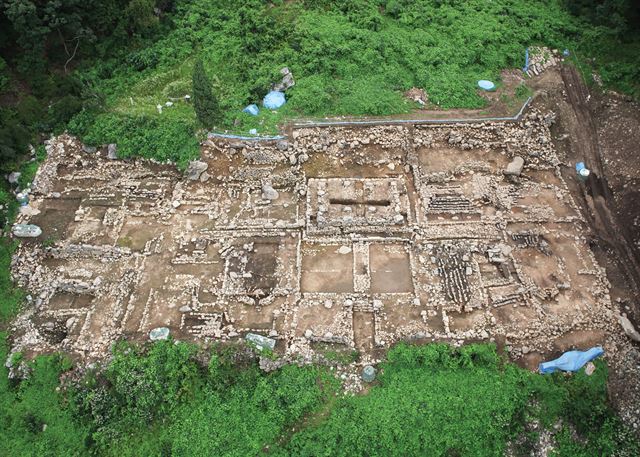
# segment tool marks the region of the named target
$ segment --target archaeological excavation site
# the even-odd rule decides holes
[[[60,350],[90,359],[103,358],[118,339],[143,341],[170,333],[175,340],[209,343],[241,340],[250,334],[287,360],[312,360],[319,347],[358,352],[363,364],[376,362],[397,341],[495,342],[523,364],[535,370],[544,354],[601,344],[610,355],[629,343],[620,326],[609,295],[609,282],[591,250],[587,226],[561,174],[549,128],[556,116],[531,106],[516,120],[357,126],[297,126],[283,139],[263,142],[211,138],[203,143],[201,161],[192,162],[184,175],[171,165],[139,160],[114,160],[107,147],[95,151],[69,136],[54,137],[47,144],[48,155],[34,181],[30,208],[17,222],[42,227],[41,241],[23,241],[12,264],[13,277],[29,292],[30,305],[13,324],[13,347],[32,355]]]
[[[640,457],[640,3],[629,0],[465,0],[134,0],[70,1],[0,0],[0,457],[323,457]]]

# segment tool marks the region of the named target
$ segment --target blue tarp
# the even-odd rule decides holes
[[[577,172],[579,173],[581,170],[586,168],[584,162],[578,162],[575,167]]]
[[[284,105],[286,102],[285,96],[283,92],[275,91],[271,91],[264,97],[263,102],[264,107],[271,109],[277,109]]]
[[[575,372],[582,368],[585,364],[603,354],[604,350],[600,347],[594,347],[586,351],[570,351],[566,352],[560,357],[554,360],[548,362],[544,362],[539,365],[539,369],[540,373],[545,374],[552,373],[558,370]]]
[[[525,53],[525,64],[523,68],[523,72],[525,73],[528,71],[529,67],[529,48],[526,48]]]
[[[256,104],[252,104],[247,106],[241,111],[255,116],[257,116],[259,113],[259,109],[257,105]]]
[[[487,91],[491,91],[495,90],[496,85],[492,82],[487,80],[479,80],[477,83],[480,88]]]

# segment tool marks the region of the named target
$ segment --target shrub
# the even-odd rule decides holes
[[[149,48],[138,51],[129,54],[126,59],[127,63],[135,69],[135,70],[140,71],[147,69],[152,69],[156,67],[159,61],[159,57],[157,51],[152,48]]]
[[[189,162],[199,156],[199,143],[195,136],[195,129],[193,123],[179,119],[142,116],[125,116],[107,113],[94,116],[89,112],[82,112],[74,120],[69,127],[72,131],[82,135],[85,142],[96,145],[114,143],[118,144],[118,155],[123,158],[141,157],[149,159],[154,159],[162,162],[171,161],[176,163],[180,169],[185,169]]]
[[[2,93],[9,89],[10,78],[8,74],[7,69],[8,68],[5,60],[1,57],[0,58],[0,93]]]
[[[88,430],[76,421],[73,410],[69,408],[64,395],[56,390],[59,385],[59,375],[70,368],[69,361],[58,355],[40,356],[28,365],[31,373],[28,378],[19,382],[10,382],[4,363],[0,364],[0,454],[7,457],[77,455],[89,455],[85,447]],[[5,362],[7,355],[6,334],[0,332],[0,359]]]
[[[217,100],[213,93],[211,82],[205,71],[202,60],[198,59],[194,66],[192,78],[193,94],[193,104],[197,118],[204,127],[211,128],[219,118],[220,114]]]
[[[14,113],[9,110],[0,108],[0,171],[5,173],[14,171],[22,155],[26,152],[29,142],[32,138],[32,134],[24,125],[20,120],[13,117]]]
[[[23,98],[18,104],[16,108],[17,116],[24,125],[32,129],[35,127],[37,128],[41,128],[47,123],[46,110],[39,99],[33,96],[29,95]]]
[[[14,286],[10,274],[10,270],[11,258],[18,244],[0,236],[0,324],[7,322],[17,313],[24,297],[23,292]],[[1,200],[10,199],[13,205],[13,195],[5,196],[0,191],[0,204],[10,204]]]
[[[63,128],[72,118],[72,117],[82,109],[83,105],[81,98],[71,95],[66,95],[51,105],[49,109],[50,125],[54,128]]]

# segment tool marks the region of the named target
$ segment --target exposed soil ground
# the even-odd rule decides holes
[[[619,308],[637,318],[638,257],[637,160],[634,154],[640,114],[627,102],[611,95],[593,100],[571,67],[548,69],[528,82],[537,91],[532,105],[519,122],[356,127],[295,128],[286,142],[248,143],[208,140],[202,148],[201,171],[187,180],[171,166],[105,159],[106,149],[89,155],[77,140],[63,136],[50,141],[48,158],[36,177],[31,208],[19,220],[43,227],[41,239],[23,242],[13,264],[15,278],[31,292],[31,304],[13,325],[13,348],[33,353],[63,350],[89,358],[103,358],[116,338],[146,340],[151,329],[167,326],[175,338],[202,341],[233,341],[250,332],[277,339],[276,350],[288,357],[312,359],[319,345],[359,351],[362,363],[375,362],[382,350],[398,340],[467,342],[495,341],[523,365],[534,370],[539,362],[569,349],[603,345],[619,378],[618,396],[628,398],[637,384],[624,381],[637,352],[617,323]],[[585,184],[576,179],[575,161],[585,161],[593,173]],[[504,173],[516,156],[524,159],[524,168],[511,177]],[[513,90],[523,77],[515,73],[505,76],[505,90]]]
[[[552,137],[560,160],[562,173],[590,229],[589,244],[600,264],[606,268],[607,277],[611,285],[610,294],[617,312],[625,313],[637,328],[640,321],[639,265],[640,227],[640,200],[638,200],[640,168],[638,145],[640,141],[640,106],[626,97],[586,86],[573,67],[564,66],[556,71],[551,71],[531,81],[536,93],[535,104],[557,112],[557,121],[551,128]],[[640,394],[637,369],[640,362],[640,355],[635,344],[620,359],[620,364],[610,372],[610,387],[612,395],[629,422],[637,428],[640,411],[637,399]],[[591,178],[584,184],[576,179],[575,164],[581,161],[593,172]]]

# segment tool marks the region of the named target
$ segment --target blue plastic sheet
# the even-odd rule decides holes
[[[495,90],[495,85],[492,81],[484,80],[479,80],[477,84],[482,89],[487,91],[491,91]]]
[[[525,64],[523,68],[523,72],[527,72],[529,68],[529,48],[526,48],[525,53]]]
[[[252,104],[247,106],[241,111],[255,116],[257,116],[259,113],[259,108],[256,104]]]
[[[579,173],[581,170],[586,168],[584,162],[578,162],[575,167],[577,172]]]
[[[540,373],[545,374],[552,373],[558,370],[575,372],[582,368],[585,364],[603,354],[604,350],[600,347],[594,347],[586,351],[570,351],[566,352],[560,357],[554,360],[548,362],[544,362],[539,365],[539,369]]]
[[[271,91],[264,97],[263,102],[263,107],[270,109],[277,109],[284,105],[286,102],[285,96],[283,92],[275,91]]]

